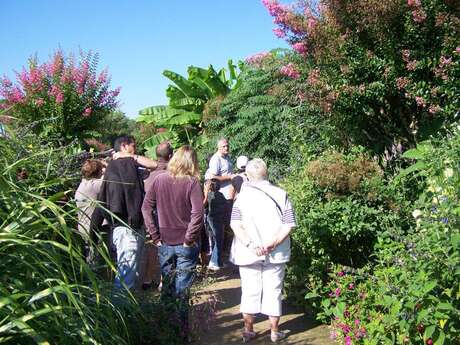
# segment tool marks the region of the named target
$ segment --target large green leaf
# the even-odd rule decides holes
[[[163,132],[157,133],[146,140],[143,142],[145,148],[154,148],[159,144],[167,140],[173,139],[174,137],[174,133],[170,131],[167,131]]]
[[[177,73],[167,70],[166,69],[163,73],[164,77],[165,76],[176,84],[176,85],[183,93],[189,97],[200,97],[200,89],[191,81],[185,78]]]
[[[230,79],[232,82],[232,83],[237,80],[237,76],[236,67],[233,63],[232,59],[229,59],[227,64],[228,64],[229,73],[230,77]]]
[[[201,113],[187,112],[183,112],[175,115],[167,119],[161,123],[161,125],[166,126],[182,125],[195,124],[199,124],[201,121],[202,116]]]
[[[170,118],[180,113],[184,113],[184,110],[174,108],[169,106],[160,105],[158,106],[152,106],[139,111],[140,117],[136,120],[139,121],[149,123],[154,123],[155,125],[160,126],[166,121]]]
[[[214,97],[221,95],[226,95],[230,90],[230,88],[224,83],[223,83],[218,74],[214,69],[212,65],[210,65],[208,69],[208,74],[204,81],[212,91]]]

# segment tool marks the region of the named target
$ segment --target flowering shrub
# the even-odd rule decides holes
[[[407,233],[402,233],[390,228],[380,234],[371,263],[358,270],[351,270],[337,265],[329,276],[328,283],[322,293],[323,299],[321,303],[323,311],[318,316],[324,321],[331,321],[333,328],[332,337],[346,344],[378,344],[387,343],[410,344],[456,344],[460,338],[460,236],[459,228],[460,216],[458,205],[460,204],[458,163],[460,159],[460,135],[457,131],[444,138],[421,144],[417,148],[406,152],[403,156],[417,159],[417,163],[402,171],[396,181],[409,178],[411,174],[417,174],[421,185],[425,187],[417,201],[412,206],[415,223]]]
[[[294,50],[303,58],[294,62],[297,71],[305,74],[303,98],[319,106],[334,122],[338,133],[347,145],[349,141],[369,147],[380,153],[395,141],[400,141],[405,147],[414,146],[416,141],[427,137],[452,123],[460,106],[460,91],[456,85],[460,76],[460,21],[458,9],[453,1],[430,0],[350,1],[327,0],[319,1],[298,1],[293,5],[285,5],[276,0],[262,0],[277,26],[275,34],[289,42]]]
[[[374,247],[379,237],[389,229],[396,229],[403,234],[415,222],[410,219],[410,211],[403,192],[387,183],[379,166],[358,148],[346,155],[332,152],[323,153],[318,159],[310,161],[298,172],[290,176],[282,182],[294,204],[298,226],[292,234],[293,251],[291,262],[288,268],[286,282],[290,297],[303,304],[317,310],[322,308],[321,303],[323,285],[329,280],[328,274],[334,265],[341,264],[355,270],[368,264],[373,261]]]
[[[62,143],[68,143],[74,138],[84,138],[93,134],[101,125],[106,116],[117,107],[117,99],[120,89],[110,90],[110,80],[106,69],[97,75],[97,55],[90,53],[81,55],[81,60],[77,62],[73,56],[66,57],[63,52],[59,50],[54,55],[50,61],[40,64],[36,58],[32,58],[29,62],[29,66],[16,74],[17,79],[14,83],[4,76],[0,81],[0,96],[6,100],[0,105],[5,112],[15,118],[16,125],[21,126],[27,125],[32,126],[35,133],[39,134],[48,139],[56,139]]]

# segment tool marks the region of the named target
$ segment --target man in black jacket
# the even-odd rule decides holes
[[[141,210],[144,196],[144,190],[143,177],[140,171],[141,166],[151,169],[156,169],[156,162],[149,159],[135,154],[135,142],[132,136],[123,136],[116,139],[114,143],[115,157],[107,166],[98,199],[102,207],[96,208],[91,219],[91,228],[93,237],[101,228],[104,218],[108,223],[112,231],[109,237],[109,245],[115,248],[117,255],[117,275],[115,279],[115,287],[120,289],[123,283],[129,288],[134,287],[138,273],[138,263],[144,238],[143,231],[143,218]]]

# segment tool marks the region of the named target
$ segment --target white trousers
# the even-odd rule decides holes
[[[268,262],[259,262],[254,264],[239,267],[241,282],[242,293],[240,310],[242,313],[253,314],[261,313],[270,316],[281,316],[282,312],[282,290],[285,271],[285,263],[279,264],[272,264]]]
[[[140,233],[135,232],[127,227],[119,226],[113,229],[112,241],[117,253],[117,275],[115,279],[115,288],[122,288],[122,282],[124,282],[129,289],[133,288],[135,286],[138,276],[138,264],[141,254],[143,239]]]

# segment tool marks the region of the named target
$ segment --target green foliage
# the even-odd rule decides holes
[[[435,344],[456,344],[460,336],[460,226],[460,214],[458,206],[460,202],[460,175],[458,171],[458,162],[460,158],[460,136],[457,130],[446,137],[419,144],[417,148],[406,152],[404,157],[418,160],[397,177],[398,183],[415,175],[422,180],[421,185],[425,187],[412,207],[419,207],[412,212],[416,223],[406,235],[390,228],[380,234],[374,254],[374,263],[357,271],[330,275],[328,286],[323,292],[324,298],[322,302],[323,311],[319,316],[324,320],[332,319],[336,335],[343,339],[348,336],[356,343],[373,344],[390,343],[417,344],[425,344],[431,341]],[[355,324],[359,324],[360,335],[358,338]],[[339,308],[347,312],[338,313]],[[349,289],[349,284],[353,284],[353,289]],[[416,165],[417,169],[410,169]]]
[[[147,139],[143,144],[151,155],[155,146],[165,140],[170,140],[174,146],[179,146],[186,143],[198,147],[206,141],[202,133],[201,124],[206,103],[218,97],[224,96],[228,94],[232,88],[236,88],[239,84],[236,68],[231,59],[228,63],[230,73],[228,79],[224,68],[217,72],[211,65],[206,69],[193,66],[189,66],[188,71],[188,79],[172,71],[166,70],[162,73],[175,84],[169,85],[166,91],[169,102],[168,106],[161,105],[149,107],[139,111],[138,121],[154,125],[158,128],[167,129],[159,132]]]
[[[177,336],[179,330],[170,317],[176,312],[172,306],[162,305],[158,297],[144,297],[141,304],[127,291],[113,292],[113,281],[106,281],[88,265],[83,254],[83,240],[76,230],[76,208],[69,198],[71,189],[77,183],[79,148],[70,145],[58,149],[42,144],[36,135],[26,132],[16,137],[14,132],[9,131],[5,136],[0,137],[0,148],[2,155],[0,162],[0,272],[0,343],[11,344],[163,344],[180,344],[182,339]],[[106,247],[93,245],[101,258],[100,269],[106,272],[115,270]]]
[[[240,77],[241,81],[240,87],[229,94],[223,101],[218,103],[218,111],[208,117],[205,126],[205,132],[208,137],[213,139],[202,150],[204,157],[215,149],[216,140],[221,137],[229,138],[233,157],[243,155],[261,158],[267,162],[271,179],[277,180],[291,172],[291,164],[307,154],[313,154],[319,152],[325,148],[328,142],[326,135],[327,129],[327,122],[317,116],[318,112],[313,109],[309,109],[308,105],[293,103],[289,101],[292,90],[295,86],[285,82],[284,78],[278,74],[280,63],[278,58],[274,57],[262,68],[247,68]]]
[[[359,149],[347,155],[327,151],[316,160],[310,161],[307,166],[284,180],[281,185],[287,190],[296,210],[297,228],[292,234],[293,244],[293,253],[286,280],[287,285],[290,289],[292,298],[303,300],[307,296],[307,304],[319,308],[321,287],[327,279],[327,274],[332,264],[340,264],[355,268],[362,267],[372,261],[372,256],[378,237],[388,229],[396,229],[402,233],[410,227],[406,202],[403,194],[386,182],[379,166]]]

